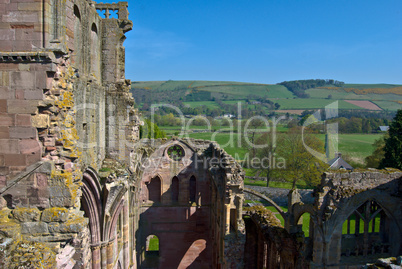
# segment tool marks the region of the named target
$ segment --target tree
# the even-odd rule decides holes
[[[295,188],[298,181],[303,181],[310,186],[316,186],[319,182],[322,174],[326,168],[328,166],[314,157],[305,147],[303,143],[303,139],[306,145],[317,151],[324,152],[324,143],[314,135],[309,133],[304,133],[302,138],[301,127],[291,128],[287,133],[277,133],[274,139],[272,133],[265,133],[257,139],[256,144],[260,145],[264,144],[266,147],[258,149],[256,155],[260,160],[265,160],[265,161],[258,170],[266,174],[267,182],[267,187],[272,179],[283,179],[292,183],[292,188]]]
[[[388,134],[389,135],[385,140],[384,153],[384,157],[380,164],[380,168],[390,167],[393,168],[402,169],[402,110],[398,110],[397,113],[389,127]]]
[[[287,134],[280,135],[278,138],[276,152],[278,157],[284,158],[286,162],[285,169],[281,170],[282,177],[286,180],[292,182],[292,188],[295,188],[297,181],[303,181],[310,186],[315,186],[319,183],[321,175],[326,168],[327,165],[316,158],[308,151],[303,143],[303,139],[306,145],[315,150],[320,152],[324,152],[324,143],[312,134],[306,133],[302,136],[301,128],[294,128],[289,130]]]
[[[385,151],[384,152],[385,142],[385,136],[381,137],[381,138],[374,141],[373,146],[375,149],[373,153],[365,158],[365,163],[367,168],[377,168],[379,167],[381,162],[384,157]]]

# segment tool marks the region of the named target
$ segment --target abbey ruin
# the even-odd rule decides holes
[[[104,4],[86,0],[0,0],[0,268],[290,268],[358,268],[381,257],[399,257],[402,253],[402,172],[397,170],[350,172],[342,171],[323,174],[320,187],[313,191],[312,203],[303,203],[297,190],[290,191],[288,198],[288,212],[284,211],[269,198],[244,186],[244,173],[240,165],[214,142],[201,140],[171,139],[139,139],[139,113],[133,108],[134,100],[130,93],[130,81],[125,78],[125,33],[133,29],[125,2]],[[285,220],[283,227],[273,213],[261,207],[243,207],[245,193],[270,202]],[[305,236],[300,228],[303,214],[311,215],[309,237]],[[150,249],[150,241],[158,237],[158,251]],[[352,230],[350,224],[353,219],[359,228]],[[347,234],[341,231],[347,226]]]

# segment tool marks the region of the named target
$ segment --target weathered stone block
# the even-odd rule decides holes
[[[6,222],[0,222],[0,233],[6,237],[14,238],[18,239],[20,237],[21,231],[21,227],[19,224],[19,223],[12,221],[10,221]]]
[[[11,29],[0,29],[0,40],[15,40],[15,30]]]
[[[30,100],[8,100],[7,103],[8,107],[8,111],[10,113],[19,114],[33,114],[37,111],[38,101]],[[6,112],[7,112],[7,111],[3,111]]]
[[[50,123],[49,119],[49,115],[43,114],[37,114],[39,115],[32,116],[31,121],[33,127],[38,128],[45,128],[49,127]]]
[[[34,154],[41,151],[41,145],[37,140],[31,139],[23,139],[25,140],[20,140],[19,145],[21,153],[22,154]]]
[[[0,147],[3,154],[18,154],[20,153],[18,140],[10,139],[0,139]]]
[[[37,134],[37,132],[35,128],[31,127],[26,127],[16,126],[14,127],[10,127],[10,137],[17,139],[27,139],[36,138]]]
[[[25,155],[26,157],[26,161],[27,165],[30,165],[35,163],[41,160],[42,155],[41,151],[39,151],[37,152]]]
[[[18,3],[18,10],[23,11],[40,11],[41,9],[41,3],[39,2],[28,2],[24,3]]]
[[[5,126],[0,126],[0,139],[8,139],[9,137],[9,127]]]
[[[0,126],[13,126],[14,124],[14,115],[10,115],[0,114]]]
[[[7,111],[7,100],[3,99],[0,99],[0,113],[3,113],[1,112],[6,113]]]
[[[25,166],[26,164],[26,159],[24,155],[16,154],[6,154],[4,155],[5,161],[5,165],[8,166]]]
[[[88,221],[86,219],[82,218],[78,220],[69,221],[65,223],[61,223],[55,222],[49,223],[49,232],[52,233],[78,233],[83,230],[86,225],[88,225]]]
[[[0,86],[0,98],[5,99],[13,99],[15,95],[14,96],[14,91],[9,90],[9,88],[5,86]],[[0,85],[2,85],[1,82],[0,80]],[[1,81],[1,77],[0,75],[0,79]]]
[[[6,22],[20,22],[22,21],[26,23],[31,22],[38,22],[38,13],[32,13],[14,12],[9,12],[8,15],[4,15],[3,17],[3,21]]]
[[[26,71],[18,71],[16,72],[12,72],[11,75],[11,82],[14,87],[19,87],[27,89],[33,89],[35,85],[35,73]]]
[[[18,207],[12,211],[12,214],[13,218],[21,222],[26,222],[39,221],[41,212],[40,211],[39,209],[35,208],[30,208]]]
[[[15,99],[19,99],[22,100],[24,99],[24,91],[19,89],[15,90]]]
[[[45,234],[49,233],[48,227],[47,223],[43,222],[23,222],[25,223],[21,223],[21,233],[24,234]]]
[[[48,178],[46,174],[40,173],[35,173],[35,177],[37,186],[40,188],[46,188],[48,185]]]
[[[65,208],[57,207],[53,207],[51,208],[45,209],[42,214],[42,221],[47,222],[64,222],[67,220],[68,216],[68,210]]]
[[[0,176],[0,188],[2,188],[6,186],[6,181],[7,183],[6,176]]]
[[[16,117],[15,125],[18,126],[31,126],[31,115],[27,114],[17,114]]]
[[[29,100],[42,100],[43,98],[43,91],[41,89],[37,89],[35,90],[25,90],[24,93],[24,99]]]

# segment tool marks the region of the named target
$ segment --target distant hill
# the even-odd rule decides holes
[[[259,101],[265,101],[279,104],[279,112],[297,114],[306,109],[316,109],[323,108],[329,103],[339,100],[339,109],[356,110],[385,110],[394,111],[398,109],[402,109],[402,85],[384,84],[347,84],[325,85],[314,88],[303,89],[304,96],[308,96],[308,98],[299,98],[291,91],[283,85],[278,85],[220,81],[152,81],[132,82],[132,93],[136,100],[137,104],[169,103],[173,104],[182,103],[189,107],[206,106],[211,108],[218,107],[217,100],[221,101],[225,103],[235,103],[239,101],[247,102],[248,106],[257,105]]]

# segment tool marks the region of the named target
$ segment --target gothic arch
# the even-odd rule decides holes
[[[399,200],[389,195],[388,193],[374,189],[357,194],[347,200],[343,203],[339,204],[339,209],[331,217],[327,222],[327,231],[332,231],[325,235],[325,241],[332,245],[342,244],[342,228],[345,221],[358,209],[368,201],[375,201],[382,209],[392,228],[388,229],[390,233],[392,231],[393,235],[390,239],[390,255],[398,255],[401,251],[401,247],[399,241],[398,241],[402,234],[401,231],[401,224],[397,222],[392,212],[398,212],[391,207],[399,204]],[[338,258],[339,260],[341,258],[341,254],[339,251]],[[333,235],[337,235],[334,240]]]
[[[172,179],[171,186],[171,198],[173,203],[178,202],[179,200],[179,189],[180,185],[179,178],[176,176],[175,175]]]
[[[96,173],[92,168],[89,168],[84,172],[82,182],[83,184],[81,190],[82,190],[81,205],[82,209],[85,213],[89,220],[89,228],[91,237],[92,261],[92,268],[100,268],[99,251],[99,246],[102,241],[102,228],[103,208],[101,196],[101,187],[99,183],[98,177]]]
[[[74,47],[74,55],[73,60],[76,66],[76,68],[80,69],[81,68],[82,58],[81,52],[83,44],[82,43],[82,20],[81,15],[80,8],[75,4],[73,8],[74,20],[74,43],[73,41]]]
[[[152,177],[149,182],[146,183],[147,188],[148,192],[148,200],[158,203],[162,202],[161,201],[162,191],[162,177],[159,175],[155,175],[157,176]]]

